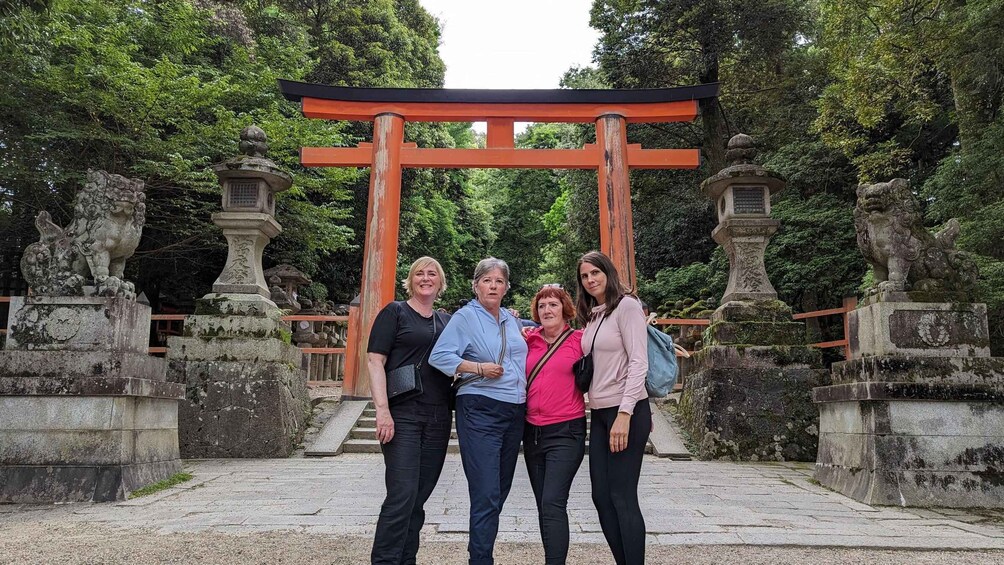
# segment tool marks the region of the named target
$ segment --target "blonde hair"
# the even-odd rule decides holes
[[[436,259],[427,256],[423,256],[414,261],[410,266],[407,277],[401,281],[408,296],[413,296],[413,290],[411,284],[412,279],[418,270],[426,268],[430,266],[434,267],[438,274],[440,279],[440,287],[436,297],[442,296],[447,288],[447,281],[445,273],[441,265]]]

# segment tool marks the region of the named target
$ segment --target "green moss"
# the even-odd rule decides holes
[[[188,481],[192,479],[193,475],[185,472],[181,472],[163,480],[134,491],[129,495],[129,499],[132,499],[153,494],[166,489]]]
[[[224,316],[228,314],[222,310],[222,305],[227,302],[227,298],[203,298],[195,301],[195,315],[203,315]]]
[[[291,344],[292,337],[292,333],[290,331],[283,328],[278,328],[277,330],[279,334],[278,337],[283,343],[287,344]]]
[[[803,345],[805,340],[804,324],[793,322],[732,322],[722,321],[713,323],[704,331],[703,338],[706,346],[711,345],[761,345],[765,346],[776,345]]]

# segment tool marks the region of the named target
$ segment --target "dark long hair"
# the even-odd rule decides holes
[[[583,325],[587,324],[592,315],[592,308],[598,305],[598,301],[586,291],[582,282],[581,273],[581,267],[583,263],[588,263],[598,268],[605,274],[607,279],[604,291],[606,309],[604,316],[610,315],[616,308],[626,292],[620,282],[618,272],[611,260],[603,253],[596,251],[590,251],[583,255],[577,263],[576,272],[577,287],[576,312],[579,322]]]

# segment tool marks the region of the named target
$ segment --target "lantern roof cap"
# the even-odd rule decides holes
[[[766,185],[771,195],[783,189],[786,183],[785,178],[779,174],[753,162],[757,154],[756,142],[751,136],[740,133],[729,139],[727,157],[731,164],[701,183],[701,189],[711,198],[717,200],[728,187],[736,185]]]
[[[239,149],[241,154],[211,167],[221,182],[235,178],[258,179],[265,180],[272,192],[280,192],[289,189],[292,184],[292,176],[281,169],[272,161],[265,156],[268,150],[267,138],[265,132],[254,124],[243,129],[240,134]]]
[[[267,279],[276,276],[284,282],[289,281],[295,284],[309,284],[313,281],[308,276],[294,266],[287,264],[281,264],[264,271],[264,275]]]

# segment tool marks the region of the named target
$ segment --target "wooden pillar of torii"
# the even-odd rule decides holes
[[[612,259],[626,285],[636,288],[629,172],[631,168],[670,169],[694,169],[700,165],[699,149],[642,149],[640,145],[627,143],[627,123],[690,121],[697,116],[699,100],[718,96],[718,84],[666,89],[630,90],[475,90],[346,88],[279,80],[280,88],[285,98],[299,102],[306,118],[370,121],[374,123],[373,141],[353,148],[302,147],[301,164],[316,167],[370,167],[371,173],[364,250],[364,263],[358,318],[350,323],[342,396],[348,400],[371,397],[365,357],[369,330],[379,310],[395,298],[402,168],[569,168],[598,170],[600,249]],[[578,149],[515,149],[514,144],[514,122],[595,122],[597,142]],[[406,121],[439,122],[487,122],[486,149],[420,148],[402,139]]]

